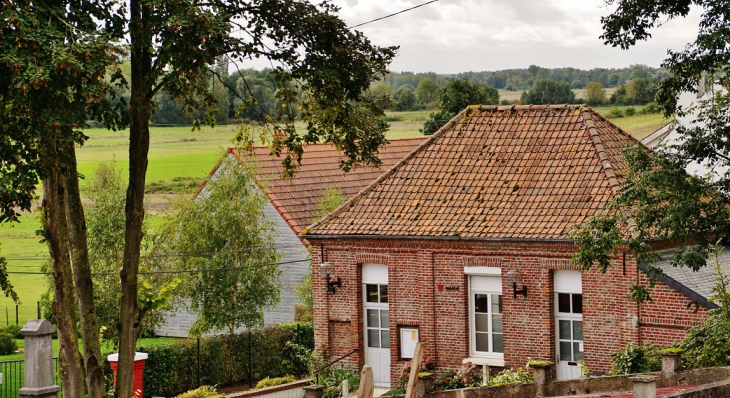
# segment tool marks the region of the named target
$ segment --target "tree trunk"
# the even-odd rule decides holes
[[[65,206],[68,234],[78,305],[82,340],[84,349],[83,362],[86,375],[86,387],[89,398],[102,398],[105,393],[105,387],[98,326],[95,310],[93,284],[88,254],[86,223],[79,190],[75,153],[75,149],[72,143],[66,145],[66,151],[70,154],[69,158],[73,160],[69,174],[62,177],[62,182],[65,193]]]
[[[65,398],[83,398],[83,374],[78,346],[75,308],[71,266],[69,256],[65,216],[63,212],[64,190],[59,181],[59,171],[55,168],[49,177],[43,181],[44,193],[44,205],[45,215],[44,220],[45,236],[49,243],[53,272],[55,300],[52,308],[58,330],[60,369],[61,380]]]
[[[152,61],[149,50],[152,46],[152,34],[146,25],[151,9],[137,0],[130,0],[131,71],[132,79],[130,105],[131,124],[130,130],[129,165],[129,179],[125,209],[126,218],[124,259],[123,268],[120,274],[122,291],[120,317],[120,352],[117,379],[117,393],[119,398],[131,398],[133,393],[133,367],[135,351],[136,329],[139,318],[137,288],[144,213],[144,193],[146,174],[148,163],[149,137],[150,97],[152,82],[150,80]]]

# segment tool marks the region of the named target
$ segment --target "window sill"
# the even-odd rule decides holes
[[[503,358],[493,357],[470,357],[463,359],[462,363],[470,362],[475,365],[484,366],[505,367],[505,362]]]

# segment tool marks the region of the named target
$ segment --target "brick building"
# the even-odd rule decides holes
[[[434,359],[437,368],[454,368],[466,361],[497,367],[523,367],[529,358],[556,362],[554,378],[578,377],[577,361],[582,359],[595,371],[604,372],[610,369],[610,356],[630,341],[666,344],[682,337],[686,328],[702,318],[713,304],[683,283],[686,276],[668,277],[653,290],[656,303],[638,306],[627,299],[630,284],[646,280],[633,258],[620,252],[607,273],[577,271],[570,258],[576,249],[569,230],[596,214],[617,191],[622,175],[621,150],[639,142],[589,108],[578,106],[477,106],[466,109],[383,175],[328,216],[301,232],[311,244],[314,276],[315,338],[317,347],[333,359],[358,350],[347,358],[354,365],[371,364],[378,385],[396,385],[399,372],[411,354],[415,340],[425,342],[426,356]],[[315,275],[323,263],[329,267],[329,280]],[[328,292],[327,282],[340,282]]]

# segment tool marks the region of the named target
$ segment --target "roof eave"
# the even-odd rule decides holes
[[[543,243],[547,242],[560,243],[575,243],[576,239],[562,238],[535,238],[513,237],[506,237],[502,238],[496,237],[477,237],[447,236],[417,235],[375,235],[353,234],[299,234],[301,238],[309,240],[326,239],[373,239],[396,240],[408,239],[413,240],[423,240],[470,241],[503,242],[536,242]]]

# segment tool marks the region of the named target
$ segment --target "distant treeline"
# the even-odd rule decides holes
[[[540,103],[544,90],[567,93],[572,89],[590,89],[585,98],[556,98],[564,102],[586,102],[592,105],[607,104],[617,105],[632,104],[643,104],[653,101],[653,90],[656,82],[668,76],[665,70],[639,65],[618,69],[597,68],[589,70],[582,70],[574,68],[559,68],[551,69],[532,65],[528,68],[496,71],[465,72],[454,75],[442,75],[435,73],[392,72],[370,86],[370,94],[390,100],[383,103],[387,109],[402,110],[441,109],[439,99],[451,79],[467,79],[472,83],[504,90],[526,91],[519,103]],[[289,115],[279,115],[280,102],[276,97],[277,89],[271,69],[256,70],[252,69],[238,70],[229,67],[228,63],[222,62],[213,68],[209,77],[209,91],[217,100],[219,111],[215,116],[217,123],[224,124],[235,118],[263,121],[267,115],[275,119],[296,116],[296,107],[289,109]],[[156,109],[151,118],[152,123],[158,125],[191,125],[194,119],[201,120],[207,111],[207,108],[189,109],[182,101],[173,100],[167,92],[160,92],[155,96]],[[617,87],[616,93],[607,99],[602,88]],[[124,74],[129,75],[128,62],[121,66]]]

